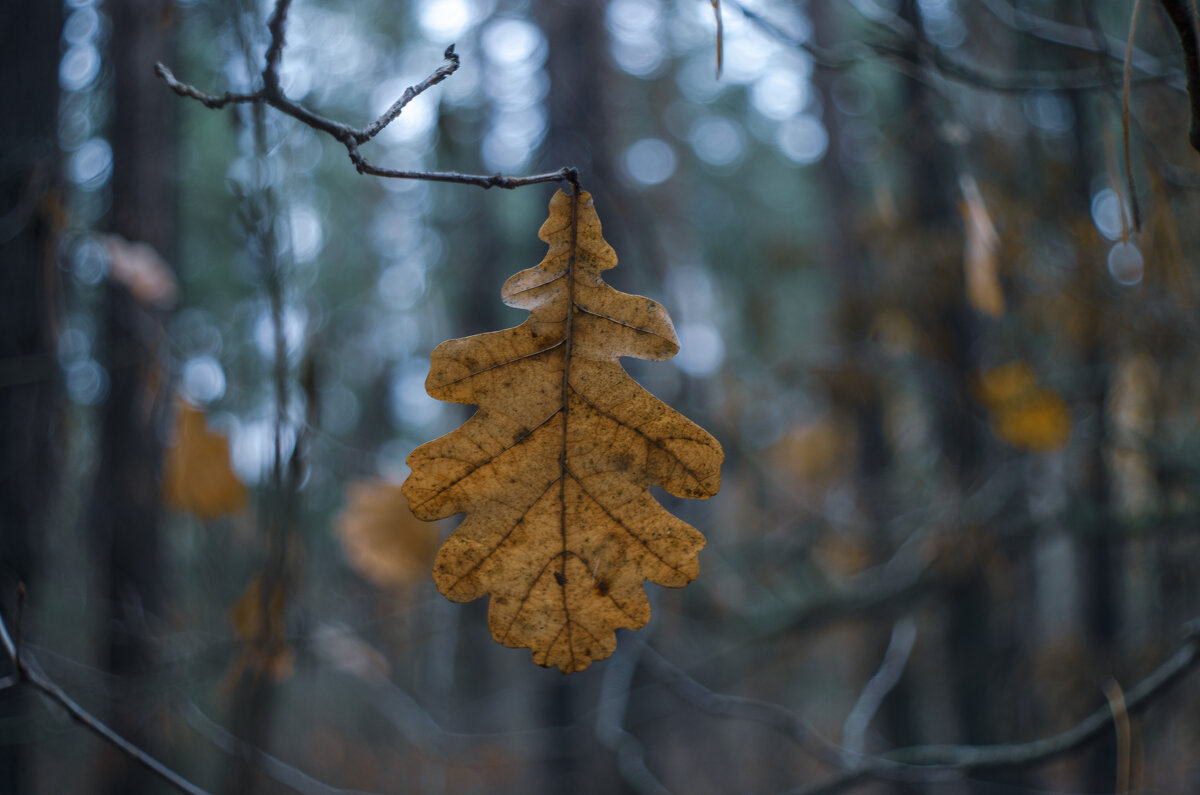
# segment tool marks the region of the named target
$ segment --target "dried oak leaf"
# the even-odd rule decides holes
[[[164,502],[173,510],[190,512],[205,521],[240,511],[247,502],[247,489],[231,468],[229,442],[225,437],[209,429],[204,411],[184,401],[179,400],[173,441],[166,453],[162,487]]]
[[[512,276],[501,289],[504,303],[532,312],[521,326],[443,343],[434,352],[426,389],[436,399],[479,406],[477,413],[460,428],[415,450],[407,460],[413,472],[402,487],[416,516],[429,520],[466,512],[466,518],[440,549],[434,565],[434,582],[450,600],[464,602],[490,594],[489,626],[494,638],[505,646],[530,648],[537,664],[574,673],[615,650],[615,628],[641,628],[651,616],[643,581],[679,588],[695,578],[704,537],[667,511],[648,492],[654,484],[679,497],[706,498],[718,492],[722,451],[715,438],[637,385],[618,364],[621,355],[661,361],[677,353],[678,342],[666,311],[655,301],[617,291],[602,281],[601,272],[617,265],[616,254],[604,240],[590,194],[567,195],[559,191],[550,202],[550,215],[538,233],[550,248],[540,265]]]
[[[438,545],[437,528],[414,517],[400,487],[383,481],[353,483],[348,490],[348,504],[336,522],[337,535],[352,567],[368,579],[380,586],[397,587],[412,584],[427,574]]]

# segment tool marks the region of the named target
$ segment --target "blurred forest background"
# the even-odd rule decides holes
[[[286,95],[333,119],[364,126],[438,66],[455,42],[462,68],[412,102],[362,153],[381,167],[520,174],[577,166],[621,261],[609,281],[667,306],[682,343],[673,361],[625,363],[640,383],[716,435],[726,450],[722,493],[706,503],[658,497],[708,537],[699,579],[682,591],[649,587],[655,618],[638,633],[620,632],[616,655],[568,678],[490,640],[484,601],[455,606],[436,593],[428,572],[438,541],[455,526],[415,521],[397,493],[409,451],[470,416],[424,394],[430,349],[443,340],[515,325],[525,316],[498,301],[500,284],[544,255],[536,235],[555,185],[500,190],[357,175],[341,143],[259,102],[212,110],[174,94],[152,71],[157,60],[205,92],[258,90],[273,4],[251,0],[17,0],[0,9],[0,552],[0,605],[28,665],[107,725],[205,790],[224,792],[815,792],[839,774],[865,793],[1200,792],[1200,681],[1193,675],[1136,716],[1121,706],[1133,687],[1180,648],[1182,626],[1200,614],[1200,155],[1188,148],[1184,56],[1162,1],[1143,2],[1130,55],[1130,194],[1122,128],[1122,77],[1134,3],[1108,0],[722,0],[721,76],[713,5],[698,0],[295,0],[280,75]],[[6,657],[0,672],[0,792],[140,793],[170,790],[30,686]],[[863,757],[913,745],[1021,743],[1064,731],[1099,709],[1103,722],[1088,746],[1035,764],[887,769],[852,783]]]

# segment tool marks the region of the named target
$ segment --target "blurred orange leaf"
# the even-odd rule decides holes
[[[1036,377],[1030,365],[1024,362],[1013,362],[980,374],[975,383],[976,396],[990,412],[993,434],[1009,444],[1035,452],[1046,452],[1062,448],[1069,439],[1072,427],[1070,406],[1054,391],[1037,386]]]
[[[648,492],[653,484],[678,497],[707,498],[718,491],[722,450],[713,437],[640,387],[621,368],[619,356],[664,360],[679,351],[675,331],[663,307],[652,300],[615,291],[600,275],[617,264],[616,254],[604,240],[590,194],[557,192],[538,236],[550,246],[541,264],[512,276],[501,290],[505,303],[532,312],[519,327],[443,343],[434,352],[426,389],[433,398],[480,407],[464,426],[415,450],[408,460],[413,472],[403,486],[415,514],[425,520],[466,512],[468,517],[441,547],[433,571],[438,590],[456,602],[491,595],[488,626],[497,642],[531,649],[535,663],[578,672],[615,651],[615,628],[640,628],[651,616],[643,581],[679,588],[696,577],[703,535],[665,510]]]
[[[200,409],[184,401],[179,401],[173,442],[166,452],[162,488],[164,502],[173,510],[190,512],[205,521],[240,511],[247,502],[247,490],[231,468],[229,442],[225,437],[209,429],[205,413]]]
[[[965,281],[968,302],[979,312],[994,317],[1003,316],[1005,305],[1003,290],[998,276],[997,257],[999,238],[982,196],[974,180],[966,177],[962,182],[963,197],[960,207],[966,229],[966,238],[964,255]]]
[[[348,503],[336,522],[336,532],[352,567],[365,577],[378,585],[392,587],[408,585],[428,575],[438,544],[438,534],[435,526],[415,518],[400,487],[383,481],[353,483],[349,488]]]

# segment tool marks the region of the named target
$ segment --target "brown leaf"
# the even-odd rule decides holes
[[[336,522],[337,535],[351,565],[366,578],[381,586],[394,587],[407,585],[427,576],[438,546],[438,534],[435,527],[415,517],[400,487],[383,481],[353,483],[349,489],[348,504]]]
[[[204,520],[211,520],[224,515],[236,513],[244,507],[247,499],[246,488],[233,472],[230,462],[230,450],[228,441],[224,436],[209,430],[204,410],[179,400],[173,444],[167,449],[162,485],[164,502],[173,510],[190,512]]]
[[[615,628],[640,628],[651,616],[643,581],[679,588],[696,577],[703,535],[662,508],[647,491],[654,484],[679,497],[705,498],[717,493],[722,452],[716,439],[635,384],[618,364],[621,355],[661,361],[678,352],[677,338],[664,308],[652,300],[618,292],[603,282],[600,273],[617,265],[616,254],[603,239],[590,194],[566,195],[559,191],[550,202],[550,216],[538,233],[550,250],[538,266],[512,276],[501,290],[505,304],[530,310],[530,317],[519,327],[442,343],[434,352],[426,390],[436,398],[480,407],[463,427],[414,451],[407,461],[413,470],[403,488],[417,517],[429,520],[466,512],[467,518],[440,548],[433,574],[440,591],[455,602],[491,595],[488,623],[494,638],[506,646],[531,648],[535,663],[573,673],[615,650]]]

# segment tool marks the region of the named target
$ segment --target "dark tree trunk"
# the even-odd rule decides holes
[[[928,338],[937,342],[936,356],[945,375],[930,386],[938,398],[935,420],[942,453],[958,495],[965,496],[976,486],[983,457],[983,439],[973,414],[970,380],[979,366],[977,347],[978,322],[966,296],[962,265],[956,253],[931,252],[942,268],[932,276],[940,286],[919,320],[928,325]],[[948,680],[964,742],[983,745],[995,740],[996,684],[992,675],[1002,667],[993,655],[997,624],[996,607],[983,576],[966,577],[946,595]],[[957,225],[955,201],[958,191],[944,143],[935,136],[939,126],[933,95],[921,81],[908,80],[906,95],[912,129],[920,131],[912,142],[908,191],[912,209],[912,225],[935,235]],[[902,0],[899,14],[912,26],[918,38],[924,38],[923,14],[916,0]],[[963,792],[983,791],[981,785],[966,783]]]
[[[583,189],[592,193],[601,211],[612,205],[613,172],[604,139],[606,91],[613,77],[606,49],[607,39],[604,22],[604,5],[593,0],[539,0],[535,11],[549,45],[546,69],[551,81],[548,99],[549,121],[545,159],[551,169],[569,165],[578,168]],[[564,730],[556,733],[553,761],[546,766],[543,791],[551,793],[584,791],[596,785],[595,781],[587,782],[578,758],[582,750],[573,742],[574,732]],[[583,710],[579,702],[582,692],[577,677],[564,677],[544,691],[544,720],[549,725],[569,727],[578,721]]]
[[[101,579],[111,613],[102,628],[108,668],[116,677],[115,709],[109,719],[114,729],[141,747],[157,752],[153,705],[145,696],[145,681],[156,670],[150,630],[162,607],[164,580],[159,528],[160,512],[159,483],[169,378],[164,366],[166,312],[161,304],[134,294],[115,277],[107,284],[104,320],[111,388],[101,415],[101,454],[92,509]],[[166,0],[119,0],[108,5],[111,14],[114,110],[111,134],[113,157],[111,229],[127,241],[149,244],[165,258],[173,246],[174,210],[173,96],[158,84],[152,70],[155,61],[171,61],[173,4]],[[142,792],[149,786],[145,772],[115,752],[103,761],[102,790],[111,793]]]
[[[61,288],[56,261],[59,154],[56,142],[59,44],[62,22],[61,2],[6,2],[0,6],[0,113],[0,435],[0,613],[13,629],[18,583],[30,583],[36,571],[36,541],[44,531],[56,479],[62,394],[56,361],[57,319]],[[22,687],[0,690],[0,725],[7,727],[0,742],[0,792],[17,793],[35,791],[25,744],[31,701]],[[8,659],[0,659],[0,676],[11,673]]]

